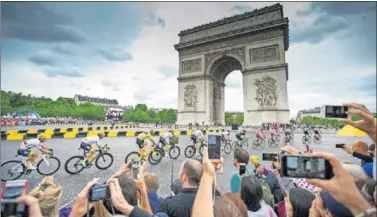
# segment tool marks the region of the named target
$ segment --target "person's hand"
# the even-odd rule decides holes
[[[345,103],[344,106],[348,106],[348,114],[351,115],[358,115],[363,119],[358,121],[353,121],[350,119],[344,119],[343,122],[361,130],[368,134],[372,139],[375,143],[376,141],[376,125],[374,115],[363,105],[355,103]]]
[[[215,177],[216,173],[215,167],[214,166],[210,160],[209,161],[208,152],[208,147],[205,146],[203,149],[203,165],[204,173],[211,176],[213,178]]]
[[[115,174],[111,177],[114,177],[122,174],[131,170],[130,167],[132,161],[130,161],[122,165],[116,173],[113,173]]]
[[[355,215],[368,209],[368,202],[366,202],[360,193],[355,183],[352,175],[346,171],[340,162],[336,159],[335,155],[328,153],[315,153],[311,156],[322,158],[329,161],[333,169],[334,177],[329,180],[311,179],[307,179],[307,183],[317,186],[325,190],[331,194],[335,199],[346,206]],[[352,200],[349,199],[352,198]]]
[[[347,153],[352,155],[353,154],[352,147],[348,145],[344,145],[344,147],[342,149],[347,152]]]
[[[310,207],[309,213],[309,217],[321,217],[321,216],[319,212],[316,207],[316,201],[315,198],[312,202],[311,209]]]
[[[296,155],[298,154],[298,150],[295,148],[291,146],[285,146],[281,148],[281,151],[283,151],[291,155]]]
[[[147,188],[145,183],[144,178],[139,177],[136,181],[136,186],[138,190],[142,193],[143,193],[147,194]]]
[[[280,179],[281,178],[280,174],[279,169],[274,169],[272,170],[276,177],[276,178]]]
[[[127,203],[127,202],[124,198],[121,187],[120,188],[119,182],[117,178],[111,178],[107,181],[107,185],[108,184],[110,189],[111,199],[113,205],[117,210],[121,211],[124,215],[129,216],[133,209],[133,207]]]
[[[18,198],[17,197],[16,203],[19,204],[26,204],[28,207],[28,217],[42,217],[42,216],[38,202],[38,199],[35,198],[31,196],[22,196]]]
[[[99,181],[99,178],[95,178],[89,182],[82,190],[78,195],[76,200],[72,207],[72,211],[70,215],[70,217],[83,216],[88,211],[88,207],[89,207],[89,211],[92,207],[94,207],[95,202],[89,202],[88,196],[89,190],[91,187]]]

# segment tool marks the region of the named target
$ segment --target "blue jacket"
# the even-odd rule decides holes
[[[161,200],[158,196],[157,193],[153,192],[148,192],[148,198],[153,214],[155,214],[160,206]]]

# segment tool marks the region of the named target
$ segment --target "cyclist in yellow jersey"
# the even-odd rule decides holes
[[[153,145],[155,145],[157,144],[153,137],[153,136],[155,132],[152,128],[149,132],[147,131],[144,132],[139,134],[136,139],[136,142],[140,150],[140,154],[145,156],[148,151],[147,152],[149,143],[153,143]]]
[[[20,145],[18,152],[21,155],[27,157],[26,161],[27,167],[29,170],[33,170],[37,168],[33,166],[38,156],[38,154],[31,149],[35,148],[44,153],[48,153],[49,152],[48,148],[44,145],[44,142],[48,140],[48,136],[43,133],[39,135],[37,139],[32,139],[23,141]]]
[[[96,136],[87,137],[83,139],[80,145],[80,147],[87,151],[88,151],[88,155],[83,159],[82,163],[85,168],[88,164],[90,164],[93,159],[95,155],[95,145],[100,148],[101,148],[100,143],[100,139],[103,139],[105,135],[103,132],[99,132]]]

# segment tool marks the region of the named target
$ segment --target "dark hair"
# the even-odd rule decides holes
[[[374,143],[370,145],[369,148],[370,151],[374,151],[375,147],[375,144]]]
[[[198,186],[200,182],[203,170],[202,167],[199,162],[196,161],[191,159],[189,159],[185,161],[183,165],[183,170],[182,172],[188,177],[188,181],[190,185],[196,185]]]
[[[240,193],[233,193],[227,192],[229,193],[224,194],[224,197],[232,201],[238,208],[240,212],[243,217],[248,217],[247,208],[245,204],[241,199]]]
[[[308,217],[309,215],[309,211],[311,207],[312,202],[315,198],[315,196],[310,192],[304,189],[298,188],[294,188],[289,191],[289,199],[292,206],[293,212],[293,216],[291,217]]]
[[[258,211],[261,207],[260,201],[262,200],[263,196],[263,190],[261,185],[259,181],[254,178],[250,176],[246,176],[242,178],[241,185],[241,198],[244,202],[247,207],[248,210],[254,212]]]
[[[213,208],[214,213],[214,217],[242,217],[242,216],[238,208],[232,201],[232,200],[226,198],[222,196],[223,197],[217,197],[214,203]]]
[[[238,161],[239,163],[243,163],[247,165],[249,161],[249,154],[247,150],[243,148],[236,148],[234,152],[234,159]]]

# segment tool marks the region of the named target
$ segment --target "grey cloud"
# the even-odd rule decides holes
[[[248,5],[237,5],[233,6],[230,10],[230,11],[234,11],[240,13],[244,13],[252,10],[252,7]]]
[[[62,46],[55,46],[51,49],[55,52],[61,54],[72,56],[76,56],[77,54],[73,51],[69,49]]]
[[[83,74],[78,72],[77,70],[73,69],[66,69],[60,68],[62,69],[57,69],[45,71],[44,72],[47,76],[52,78],[57,77],[71,77],[75,78],[80,77],[84,77],[84,75]]]
[[[2,32],[4,37],[9,38],[15,38],[28,41],[34,41],[51,43],[54,42],[65,42],[80,43],[86,39],[82,34],[71,27],[67,26],[72,24],[72,20],[68,17],[54,13],[46,8],[41,3],[21,2],[1,2],[2,26]]]
[[[35,64],[39,65],[56,66],[57,62],[57,59],[55,57],[47,55],[36,55],[29,57],[29,61],[34,63]]]
[[[173,75],[178,75],[178,69],[174,67],[168,66],[162,66],[164,67],[160,67],[158,70],[158,72],[162,74],[166,77],[169,78],[175,76]]]
[[[104,81],[103,79],[101,83],[104,87],[108,87],[115,91],[121,91],[121,88],[122,82],[116,81],[111,81],[104,79]]]
[[[376,84],[376,74],[373,73],[366,76],[364,76],[355,81],[354,79],[353,84],[353,89],[357,91],[361,91],[367,93],[368,96],[376,96],[377,85]]]
[[[155,26],[155,25],[160,26],[163,28],[165,28],[166,24],[166,21],[162,18],[157,16],[153,13],[150,13],[148,20],[147,20],[144,22],[148,25]]]
[[[122,51],[119,49],[109,49],[99,48],[98,50],[97,48],[98,55],[99,53],[101,57],[109,61],[127,61],[132,60],[132,56],[130,53]]]
[[[141,92],[135,92],[133,95],[134,99],[138,102],[148,102],[146,101],[150,100],[147,94],[141,90],[139,91]]]

